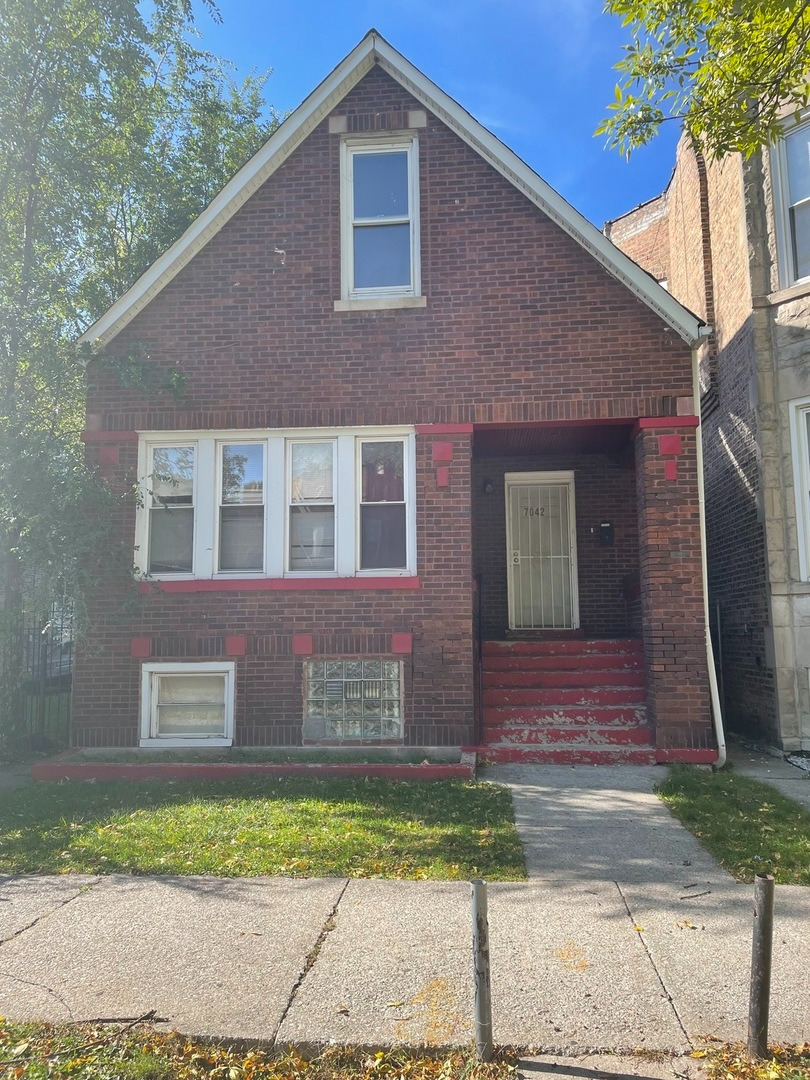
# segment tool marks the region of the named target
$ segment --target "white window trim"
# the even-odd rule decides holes
[[[413,133],[394,136],[388,134],[385,138],[351,137],[342,139],[340,149],[341,262],[341,301],[366,301],[378,307],[380,300],[392,299],[421,298],[420,210],[419,199],[419,162],[418,137]],[[411,286],[391,286],[372,288],[354,288],[353,156],[359,152],[403,152],[408,152],[408,176],[411,272]]]
[[[135,535],[135,569],[141,579],[157,581],[230,580],[297,578],[413,577],[417,574],[415,435],[413,427],[380,428],[223,430],[139,432],[138,473],[141,496],[136,512]],[[288,569],[289,520],[289,443],[301,441],[331,441],[335,443],[335,571],[292,571]],[[357,463],[363,441],[400,441],[404,442],[407,564],[405,568],[361,570],[359,560],[359,520]],[[263,571],[218,571],[219,496],[221,481],[221,444],[241,443],[265,443],[265,566]],[[189,573],[149,574],[149,472],[153,447],[193,446],[195,450],[194,502],[195,513],[193,570]]]
[[[267,563],[267,507],[268,445],[265,440],[244,437],[232,439],[216,439],[215,444],[215,460],[216,478],[214,511],[215,515],[213,545],[213,566],[217,577],[229,578],[258,577],[264,576]],[[223,450],[226,445],[231,446],[241,444],[248,445],[262,444],[263,449],[262,461],[263,475],[262,508],[264,512],[263,551],[263,566],[257,570],[230,570],[224,571],[219,569],[221,534],[222,488],[223,472]]]
[[[787,157],[784,137],[770,147],[769,155],[771,167],[780,288],[784,289],[810,281],[810,276],[796,277],[794,272],[793,251],[793,244],[789,218],[790,206]],[[785,129],[785,135],[791,135],[805,128],[810,129],[810,115],[802,117],[800,123]]]
[[[402,440],[394,437],[369,435],[357,437],[356,442],[357,449],[355,455],[355,473],[356,495],[354,500],[355,512],[355,564],[358,568],[356,576],[376,576],[380,571],[373,569],[360,569],[361,549],[361,532],[360,525],[362,498],[362,447],[364,443],[375,442],[401,442]],[[411,509],[414,505],[412,493],[414,489],[412,478],[412,467],[407,444],[403,447],[403,490],[406,513],[406,566],[415,565],[411,546],[412,538],[409,524],[412,516]]]
[[[810,397],[790,401],[790,428],[793,469],[800,580],[805,581],[810,580],[810,443],[808,439],[806,417],[810,411]]]
[[[340,547],[338,534],[339,500],[341,494],[338,475],[338,439],[333,435],[329,437],[290,437],[285,440],[286,460],[285,464],[284,543],[284,575],[291,578],[334,577],[338,571],[338,556]],[[292,504],[292,445],[313,442],[328,443],[333,446],[332,473],[332,501],[335,517],[335,568],[331,570],[291,570],[290,564],[291,520],[290,508]]]
[[[235,661],[221,662],[189,662],[143,663],[141,675],[141,729],[140,746],[168,748],[177,747],[220,747],[231,746],[233,742],[234,712]],[[153,710],[155,681],[152,675],[171,675],[175,674],[222,674],[225,678],[225,737],[184,737],[174,736],[159,737],[153,734]]]

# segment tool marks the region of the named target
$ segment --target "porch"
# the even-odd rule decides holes
[[[652,422],[621,420],[598,423],[483,425],[475,427],[472,466],[473,563],[476,582],[477,742],[485,760],[593,763],[713,760],[704,639],[696,475],[685,459],[689,436],[694,449],[695,426],[681,428],[677,417]]]

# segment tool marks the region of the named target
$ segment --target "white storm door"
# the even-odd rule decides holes
[[[576,533],[573,471],[547,473],[506,473],[507,561],[509,628],[519,630],[573,629],[579,626],[576,563]]]

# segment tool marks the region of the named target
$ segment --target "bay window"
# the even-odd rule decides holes
[[[143,496],[136,517],[136,562],[141,574],[165,580],[267,577],[303,577],[398,576],[415,574],[414,436],[411,428],[365,429],[315,430],[144,434],[141,438],[139,471]]]

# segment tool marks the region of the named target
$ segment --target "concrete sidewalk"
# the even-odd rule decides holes
[[[187,1033],[304,1043],[465,1043],[473,1037],[468,884],[353,880],[79,877],[6,878],[0,887],[0,1016],[56,1020],[136,1016],[153,1009],[170,1024]],[[531,766],[501,766],[486,775],[513,786],[520,827],[526,840],[530,881],[490,885],[490,916],[495,1041],[571,1053],[638,1048],[683,1051],[707,1035],[738,1040],[745,1036],[752,911],[751,886],[735,884],[672,818],[651,793],[662,772],[652,769]],[[810,888],[777,888],[771,1039],[791,1041],[810,1039]]]

